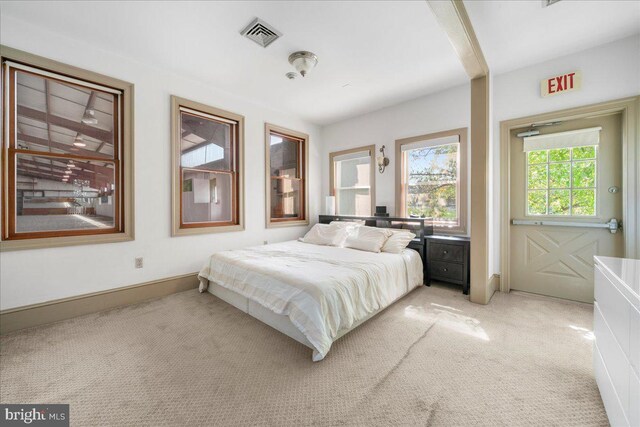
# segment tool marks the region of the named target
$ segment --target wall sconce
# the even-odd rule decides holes
[[[384,145],[379,149],[380,153],[376,158],[377,163],[378,167],[380,173],[384,173],[386,166],[388,166],[390,161],[389,162],[389,158],[386,157],[384,151],[385,147]]]

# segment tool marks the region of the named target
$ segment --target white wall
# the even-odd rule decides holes
[[[306,232],[306,227],[265,229],[264,123],[268,122],[310,134],[309,172],[310,182],[310,219],[316,219],[320,203],[320,141],[318,128],[289,115],[272,110],[200,83],[149,65],[83,44],[81,34],[72,40],[2,15],[0,23],[0,40],[5,45],[134,83],[135,87],[135,241],[119,243],[9,252],[0,253],[0,308],[5,309],[124,286],[198,271],[211,252],[228,249],[296,238]],[[245,180],[246,184],[245,231],[197,236],[170,237],[171,218],[170,193],[170,98],[173,94],[245,115]],[[144,269],[134,269],[134,257],[144,257]]]
[[[500,273],[500,165],[499,150],[500,136],[499,127],[501,121],[535,114],[591,104],[640,94],[640,35],[500,75],[491,76],[491,118],[490,175],[489,274]],[[377,149],[384,143],[391,163],[383,175],[376,173],[376,205],[387,205],[392,214],[395,208],[394,143],[396,139],[461,127],[468,127],[470,122],[470,89],[468,84],[323,127],[322,178],[323,197],[329,194],[328,159],[329,152],[376,143]],[[574,70],[582,71],[582,90],[545,98],[540,97],[539,83],[542,79]]]
[[[494,76],[493,121],[493,137],[491,151],[492,165],[500,165],[500,122],[506,120],[592,104],[632,96],[640,95],[640,36],[636,35],[604,45],[500,75]],[[493,167],[493,178],[492,223],[490,227],[492,234],[492,242],[490,258],[490,272],[500,272],[500,167]],[[582,89],[545,98],[540,97],[540,81],[546,78],[577,70],[582,72]]]
[[[0,38],[3,44],[135,83],[136,238],[134,242],[0,253],[0,308],[4,309],[198,271],[208,253],[215,251],[294,238],[306,231],[304,227],[285,229],[264,229],[264,172],[263,126],[266,121],[310,134],[310,217],[312,222],[324,208],[324,196],[328,194],[328,152],[375,143],[378,149],[383,143],[392,162],[383,175],[376,172],[376,204],[388,206],[390,213],[395,211],[394,183],[395,175],[394,143],[396,139],[461,127],[468,127],[470,122],[470,88],[464,85],[324,127],[321,136],[318,128],[289,115],[272,110],[202,84],[117,54],[98,50],[81,42],[81,35],[71,40],[3,15],[0,22]],[[169,97],[171,93],[242,114],[246,117],[246,231],[242,232],[175,238],[170,237],[170,172]],[[492,193],[490,235],[490,273],[499,272],[500,193],[499,188],[499,122],[504,120],[640,94],[640,36],[635,36],[592,49],[493,77],[491,169]],[[573,70],[581,70],[583,79],[582,90],[541,99],[538,82],[543,78]],[[136,256],[145,257],[145,268],[136,270],[132,267]]]
[[[403,138],[470,126],[470,85],[463,85],[364,115],[326,126],[322,128],[323,151],[322,156],[322,184],[323,196],[329,195],[329,153],[350,148],[375,144],[378,151],[385,144],[385,153],[391,162],[382,175],[376,171],[376,205],[386,205],[389,213],[397,214],[395,204],[395,140]],[[322,212],[325,209],[323,197]]]

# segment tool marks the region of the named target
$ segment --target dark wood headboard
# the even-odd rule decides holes
[[[328,224],[334,221],[364,221],[366,226],[382,228],[401,229],[405,229],[415,234],[416,238],[410,243],[408,247],[419,252],[422,259],[424,268],[426,269],[426,243],[425,236],[433,235],[433,224],[431,218],[410,218],[388,217],[378,217],[374,216],[370,217],[356,216],[332,215],[319,215],[319,223]]]

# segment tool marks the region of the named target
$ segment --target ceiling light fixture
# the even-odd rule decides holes
[[[317,65],[318,59],[317,55],[311,52],[307,51],[299,51],[291,54],[288,59],[290,64],[304,77],[305,77],[307,73]]]
[[[83,140],[82,136],[79,133],[75,138],[73,144],[74,146],[79,147],[86,147],[86,143]]]
[[[96,117],[95,116],[95,110],[91,109],[86,109],[81,121],[85,124],[89,124],[94,125],[98,123],[98,121]]]

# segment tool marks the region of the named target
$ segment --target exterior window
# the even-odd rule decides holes
[[[2,68],[6,109],[5,118],[8,140],[3,140],[3,165],[8,171],[2,199],[3,209],[3,239],[5,248],[24,248],[123,240],[131,240],[129,211],[131,198],[124,199],[131,171],[127,163],[130,152],[130,133],[125,131],[125,117],[128,112],[131,85],[121,82],[115,87],[94,83],[102,81],[113,83],[118,81],[16,51],[10,51],[2,59]],[[34,60],[34,66],[12,61]],[[89,236],[108,235],[105,240]],[[48,65],[47,69],[35,65]]]
[[[307,195],[307,157],[308,135],[298,132],[278,127],[270,124],[265,125],[267,186],[266,193],[267,204],[266,209],[267,227],[308,224],[307,211],[308,200]]]
[[[465,231],[466,215],[466,129],[461,129],[397,141],[397,152],[400,163],[400,184],[399,188],[401,215],[412,217],[428,217],[434,219],[434,226],[453,233]]]
[[[375,208],[375,172],[374,163],[375,145],[330,153],[330,187],[331,195],[335,196],[336,210],[337,215],[371,216]]]
[[[527,152],[527,214],[533,216],[596,216],[596,195],[597,146],[581,146],[575,147],[550,149],[531,151]]]
[[[243,225],[242,198],[242,147],[243,117],[235,114],[172,96],[173,124],[174,179],[173,186],[173,234],[176,235],[241,230]]]

